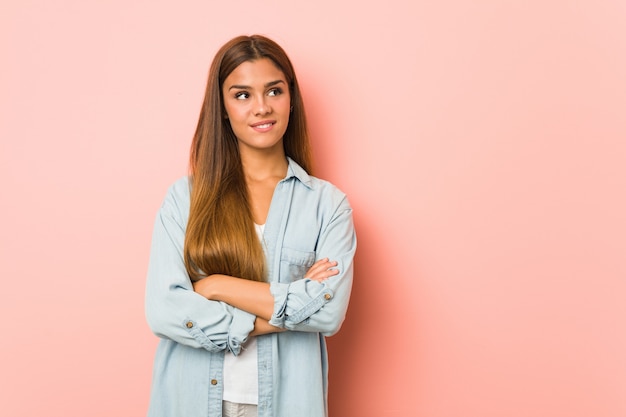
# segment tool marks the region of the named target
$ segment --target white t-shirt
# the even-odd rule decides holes
[[[224,362],[224,381],[223,400],[243,404],[258,404],[258,357],[256,337],[250,337],[242,348],[239,355],[235,356],[229,351],[226,352]],[[260,241],[263,237],[264,225],[259,225],[255,224],[255,228]]]

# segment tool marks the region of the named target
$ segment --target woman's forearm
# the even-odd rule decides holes
[[[194,283],[194,290],[208,299],[218,301],[224,302],[232,306],[253,314],[262,319],[269,321],[272,315],[274,307],[274,299],[270,291],[268,283],[254,281],[223,275],[215,274]]]
[[[274,307],[274,298],[271,293],[269,284],[220,274],[214,274],[193,283],[194,291],[202,295],[209,300],[221,301],[252,314],[266,321],[270,321]],[[339,273],[336,268],[337,262],[325,258],[319,260],[312,265],[304,276],[308,279],[321,282]]]

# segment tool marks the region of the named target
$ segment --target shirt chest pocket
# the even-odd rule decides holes
[[[313,264],[315,260],[315,252],[301,251],[286,247],[283,247],[281,252],[280,273],[279,282],[292,282],[303,278],[308,270]]]

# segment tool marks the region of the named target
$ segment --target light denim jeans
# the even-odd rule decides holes
[[[235,403],[227,401],[223,401],[223,408],[222,417],[257,417],[257,405],[251,404],[243,404]]]

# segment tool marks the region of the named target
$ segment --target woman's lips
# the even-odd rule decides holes
[[[264,121],[258,122],[251,125],[250,126],[256,131],[261,132],[265,132],[271,130],[274,125],[277,122],[273,120],[266,120]]]

